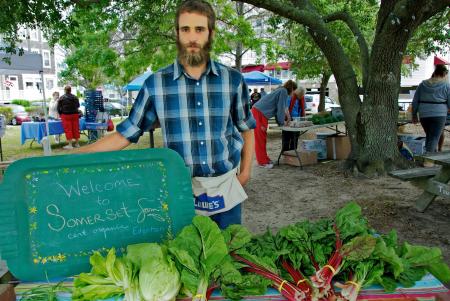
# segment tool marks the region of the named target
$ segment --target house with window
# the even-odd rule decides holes
[[[20,28],[19,33],[22,40],[17,46],[22,48],[25,54],[30,54],[32,53],[41,55],[42,63],[40,70],[34,70],[37,66],[29,66],[29,69],[25,66],[15,67],[18,64],[2,65],[3,72],[0,75],[0,102],[8,102],[15,99],[36,100],[42,100],[44,91],[46,98],[49,98],[54,91],[62,92],[62,87],[58,87],[58,82],[57,73],[61,68],[56,64],[62,60],[55,57],[55,48],[50,46],[42,31],[38,28],[33,29],[25,28]],[[17,62],[27,63],[26,59],[21,60],[21,57],[18,57]],[[39,73],[42,69],[43,73],[43,82]]]

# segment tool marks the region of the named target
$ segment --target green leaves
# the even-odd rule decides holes
[[[377,239],[370,235],[365,235],[363,236],[358,236],[354,238],[349,242],[342,247],[341,254],[346,254],[342,256],[344,256],[346,260],[358,261],[362,261],[370,257],[376,246]]]
[[[341,239],[345,241],[346,240],[354,236],[367,233],[368,230],[367,221],[362,215],[360,206],[354,202],[350,202],[338,211],[335,216],[335,223],[337,227],[340,234]]]
[[[197,295],[201,296],[201,300],[205,300],[210,277],[225,259],[228,254],[228,250],[220,230],[217,225],[210,218],[202,216],[197,216],[192,220],[193,225],[186,226],[174,240],[169,243],[169,250],[175,257],[178,262],[181,269],[181,280],[185,289],[192,295]]]

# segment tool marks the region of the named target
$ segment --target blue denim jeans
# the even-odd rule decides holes
[[[242,223],[241,210],[241,204],[238,204],[230,210],[225,212],[220,213],[210,216],[211,219],[218,224],[219,228],[223,230],[224,229],[233,224],[240,224]]]
[[[420,118],[420,122],[423,128],[426,135],[426,143],[425,147],[427,152],[437,152],[437,148],[440,136],[444,129],[446,121],[446,116],[442,117],[432,117]]]

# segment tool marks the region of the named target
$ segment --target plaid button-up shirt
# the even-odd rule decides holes
[[[244,82],[242,75],[237,71],[214,61],[210,60],[206,70],[198,80],[192,78],[184,72],[182,65],[176,59],[175,63],[151,75],[145,82],[138,95],[128,118],[117,126],[117,131],[131,142],[137,142],[140,136],[158,120],[161,127],[164,146],[174,150],[180,154],[191,171],[192,176],[216,176],[226,173],[239,165],[243,144],[243,139],[239,132],[250,130],[255,127],[255,121],[251,113],[247,86]]]

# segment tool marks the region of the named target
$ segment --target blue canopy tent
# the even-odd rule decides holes
[[[282,84],[282,81],[276,78],[267,75],[261,72],[257,71],[251,71],[253,72],[243,73],[244,81],[245,81],[247,85],[278,85]]]
[[[152,73],[151,71],[147,71],[142,74],[134,79],[129,83],[125,86],[124,85],[123,90],[130,91],[139,91],[141,88],[144,82]]]

